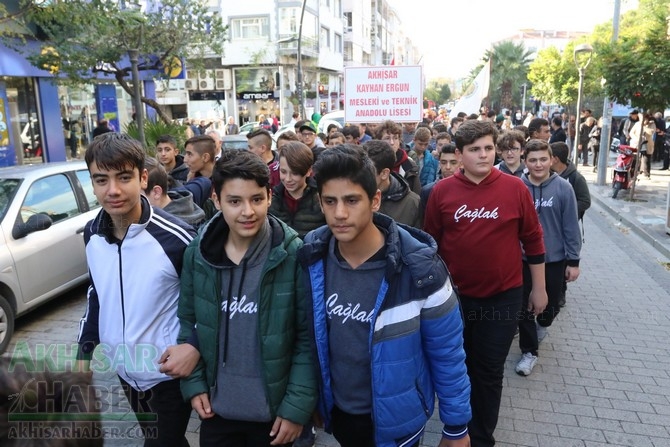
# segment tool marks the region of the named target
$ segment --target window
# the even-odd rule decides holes
[[[342,0],[333,0],[333,8],[335,17],[341,17],[342,15]]]
[[[27,222],[28,218],[36,214],[44,214],[50,217],[54,223],[79,214],[79,209],[74,192],[70,183],[66,176],[62,174],[58,174],[37,180],[30,186],[20,212],[23,223]]]
[[[269,38],[269,22],[268,17],[254,17],[250,18],[231,19],[232,39],[246,39]]]
[[[334,52],[338,53],[342,53],[342,37],[340,34],[334,33],[334,46],[333,48]]]
[[[346,24],[346,31],[351,31],[352,27],[352,22],[353,24],[352,17],[352,12],[345,12],[344,15],[345,20]]]
[[[279,35],[297,34],[299,30],[298,28],[298,24],[300,12],[300,8],[281,8],[279,11]]]
[[[76,175],[84,191],[89,208],[92,209],[99,206],[99,202],[94,194],[93,185],[91,180],[89,170],[76,170]]]
[[[320,37],[321,47],[324,48],[330,48],[330,31],[329,29],[325,27],[321,27]]]

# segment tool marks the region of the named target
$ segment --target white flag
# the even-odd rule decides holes
[[[450,119],[456,117],[459,112],[464,112],[468,114],[477,113],[478,115],[482,100],[488,96],[488,94],[490,79],[490,59],[480,71],[461,98],[457,102],[449,114]]]

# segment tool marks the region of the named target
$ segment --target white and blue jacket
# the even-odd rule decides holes
[[[372,378],[372,413],[376,445],[380,447],[410,446],[419,440],[434,409],[436,393],[439,400],[440,419],[444,423],[443,436],[458,440],[467,434],[467,423],[471,420],[470,397],[470,383],[467,375],[463,345],[463,323],[458,300],[445,264],[437,254],[437,244],[429,235],[419,230],[396,223],[387,216],[377,213],[373,217],[375,225],[387,232],[387,267],[382,286],[375,302],[374,315],[368,340]],[[328,330],[325,301],[324,260],[327,256],[331,231],[326,225],[307,234],[299,256],[306,272],[308,295],[311,310],[308,314],[319,370],[320,388],[319,411],[325,423],[326,431],[330,432],[331,413],[334,406],[331,384]]]
[[[91,283],[89,288],[86,312],[80,323],[77,359],[91,359],[96,345],[101,345],[94,357],[102,362],[102,368],[113,370],[134,388],[143,391],[172,378],[158,371],[158,359],[167,347],[176,344],[180,326],[177,311],[183,254],[195,234],[192,227],[179,219],[157,208],[152,208],[146,198],[142,196],[142,214],[139,223],[131,225],[122,241],[114,239],[110,215],[103,210],[85,226],[84,239]]]

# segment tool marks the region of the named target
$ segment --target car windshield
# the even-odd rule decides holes
[[[0,222],[4,217],[8,208],[21,183],[21,179],[0,178]]]

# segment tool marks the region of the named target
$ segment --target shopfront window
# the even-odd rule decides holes
[[[9,113],[9,125],[13,138],[17,164],[40,163],[44,162],[44,154],[41,135],[40,121],[38,117],[37,103],[35,95],[34,79],[27,77],[1,77],[2,81],[5,83]]]
[[[78,87],[59,86],[58,91],[66,150],[69,159],[79,158],[83,158],[83,153],[92,137],[92,132],[96,125],[97,119],[94,91],[94,85],[87,85]]]

